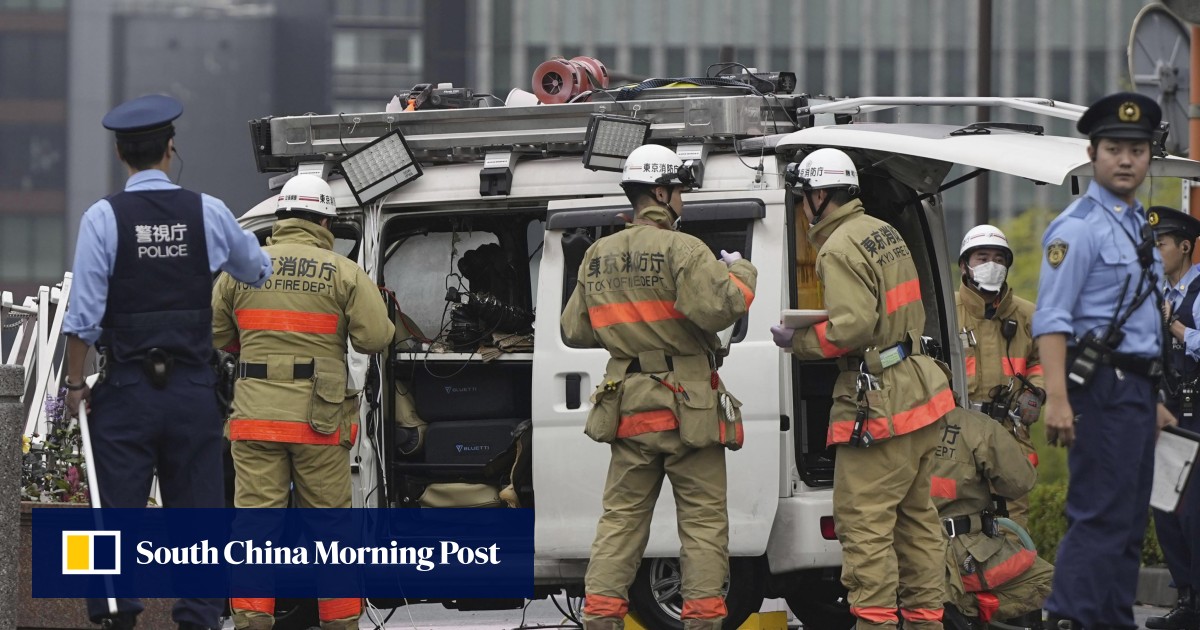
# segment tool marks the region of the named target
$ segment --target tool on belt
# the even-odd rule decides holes
[[[870,406],[867,397],[869,391],[876,391],[881,389],[879,378],[866,371],[864,363],[856,380],[857,398],[857,410],[853,427],[849,441],[849,446],[866,448],[872,445],[874,441],[873,436],[866,430],[865,425],[868,415]]]

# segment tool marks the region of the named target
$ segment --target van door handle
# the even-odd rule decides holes
[[[580,389],[581,381],[581,375],[577,373],[567,374],[565,378],[566,382],[565,400],[567,409],[578,409],[581,405]]]

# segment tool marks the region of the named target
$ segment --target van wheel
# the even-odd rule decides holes
[[[838,581],[821,580],[806,583],[801,587],[786,595],[785,599],[792,612],[805,628],[837,630],[846,630],[856,626],[856,618],[851,614],[846,598],[847,590]]]
[[[645,558],[641,563],[629,593],[630,606],[639,621],[649,630],[682,630],[682,585],[680,565],[678,558]],[[730,558],[730,576],[723,589],[728,613],[723,625],[724,630],[736,630],[750,615],[760,609],[763,598],[758,582],[754,558]]]

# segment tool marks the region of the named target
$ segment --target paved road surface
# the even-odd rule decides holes
[[[407,629],[412,630],[443,629],[474,630],[512,630],[522,626],[522,611],[479,611],[465,612],[446,609],[437,604],[421,604],[396,609],[384,625],[374,624],[365,614],[360,626],[362,630],[385,628],[389,630]],[[524,627],[529,628],[549,628],[561,625],[573,627],[554,606],[549,600],[535,600],[525,610]],[[1138,626],[1144,626],[1145,619],[1150,616],[1163,614],[1167,609],[1145,606],[1139,606],[1134,608]],[[382,622],[390,611],[378,613],[377,620]],[[790,620],[789,627],[799,628],[798,622]],[[232,622],[227,622],[223,628],[233,629]],[[560,597],[560,605],[565,605]]]

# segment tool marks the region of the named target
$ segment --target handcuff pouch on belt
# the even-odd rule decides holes
[[[141,362],[142,369],[153,387],[157,389],[164,389],[168,383],[174,362],[174,357],[169,353],[159,348],[151,348],[146,353]]]

